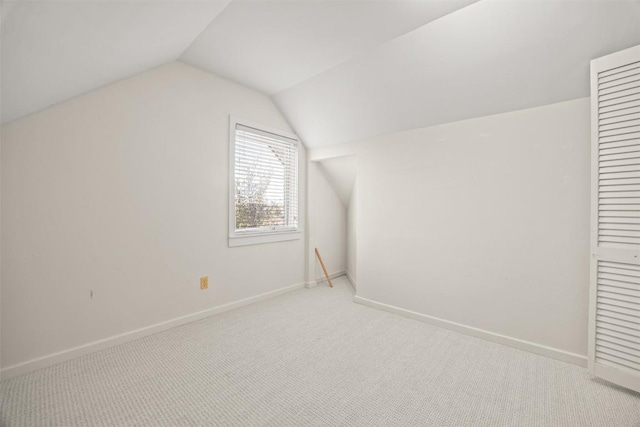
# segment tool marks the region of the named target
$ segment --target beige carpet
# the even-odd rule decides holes
[[[640,426],[640,395],[600,381],[591,380],[583,368],[467,336],[352,303],[352,291],[345,278],[339,278],[333,290],[323,286],[309,290],[301,290],[23,376],[0,382],[0,426],[250,426],[254,425],[391,426]]]

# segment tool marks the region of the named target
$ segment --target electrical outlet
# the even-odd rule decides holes
[[[205,276],[200,278],[200,286],[201,290],[209,289],[208,288],[208,276]]]

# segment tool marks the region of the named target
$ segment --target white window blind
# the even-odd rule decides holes
[[[233,166],[233,223],[230,237],[252,236],[266,234],[289,233],[298,231],[298,140],[293,138],[236,122],[234,123],[232,147],[234,151]]]

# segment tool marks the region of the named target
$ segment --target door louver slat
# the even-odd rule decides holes
[[[622,111],[618,112],[599,112],[599,118],[598,123],[602,123],[607,120],[612,120],[614,119],[619,120],[633,114],[640,112],[640,105],[635,107],[631,107]]]
[[[621,308],[624,309],[626,308],[634,310],[640,310],[640,304],[635,304],[632,302],[606,298],[607,297],[601,297],[600,301],[601,299],[602,304],[605,304],[611,306],[616,306]]]
[[[635,146],[631,145],[633,146],[613,147],[608,149],[604,147],[600,147],[600,157],[618,154],[635,153],[640,151],[640,146]]]
[[[605,86],[599,88],[599,95],[604,97],[605,96],[610,96],[632,90],[640,88],[640,79],[638,75],[632,75],[632,76],[622,79],[618,81],[611,82],[612,84]]]
[[[640,360],[640,352],[635,348],[633,343],[628,341],[620,340],[606,336],[599,335],[601,347],[617,351],[618,352],[625,353],[625,355],[631,356],[635,360]]]
[[[598,296],[602,298],[608,298],[616,300],[626,301],[638,304],[640,304],[640,299],[633,299],[635,298],[628,295],[627,295],[614,292],[600,291],[598,291],[597,296]]]
[[[619,284],[625,284],[625,286],[629,286],[630,289],[640,290],[639,278],[632,274],[637,272],[633,270],[617,270],[613,268],[601,268],[598,275],[598,278],[607,280],[608,281]]]
[[[616,158],[605,158],[601,157],[600,160],[601,165],[600,168],[601,171],[606,168],[612,167],[623,166],[636,165],[640,164],[640,155],[631,153],[633,154],[629,155],[628,153]]]
[[[601,84],[605,83],[606,81],[617,80],[626,77],[629,73],[634,74],[640,72],[640,61],[634,61],[627,64],[611,67],[606,70],[600,71],[599,76],[600,78],[598,83]],[[635,72],[632,70],[636,70]]]
[[[600,341],[596,351],[606,354],[608,356],[612,356],[625,361],[640,368],[640,357],[634,355],[621,350],[615,349],[605,341]]]
[[[604,335],[608,337],[613,337],[640,344],[640,334],[636,335],[631,334],[628,330],[626,332],[618,328],[614,325],[610,325],[606,323],[599,322],[597,326],[597,333]]]

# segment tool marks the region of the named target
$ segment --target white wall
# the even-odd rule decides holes
[[[357,177],[352,190],[351,196],[347,210],[347,267],[346,269],[351,281],[357,288],[357,238],[358,234],[357,199]]]
[[[327,180],[335,191],[342,203],[346,208],[349,204],[357,172],[357,158],[354,154],[350,156],[343,156],[324,159],[319,162]]]
[[[309,203],[308,208],[310,260],[312,264],[310,280],[320,280],[325,276],[313,250],[317,247],[322,257],[329,274],[339,273],[346,270],[347,224],[346,209],[334,189],[330,184],[320,164],[316,162],[309,162],[308,167],[308,184]]]
[[[56,352],[304,281],[305,240],[228,249],[228,134],[229,114],[288,131],[290,127],[267,96],[178,62],[169,64],[2,126],[2,264],[9,267],[2,270],[2,363],[5,368]],[[209,275],[209,290],[199,290],[199,276]],[[305,179],[301,183],[301,206],[305,206]]]
[[[4,23],[11,9],[14,5],[14,3],[0,2],[0,34],[1,34]],[[2,305],[1,301],[2,289],[1,280],[2,276],[1,271],[1,250],[2,244],[0,240],[0,369],[2,365],[2,316],[1,309]],[[0,85],[0,124],[3,120],[1,110],[2,95],[1,84]],[[0,51],[0,82],[2,79],[2,63],[3,59],[1,49]],[[0,151],[0,206],[1,204],[1,149]],[[0,131],[0,148],[1,146],[2,136]],[[0,225],[1,223],[1,207],[0,209]]]
[[[476,328],[581,355],[587,353],[587,308],[589,277],[590,138],[589,133],[589,100],[585,98],[553,105],[387,135],[364,142],[358,165],[358,225],[357,252],[358,296]]]

